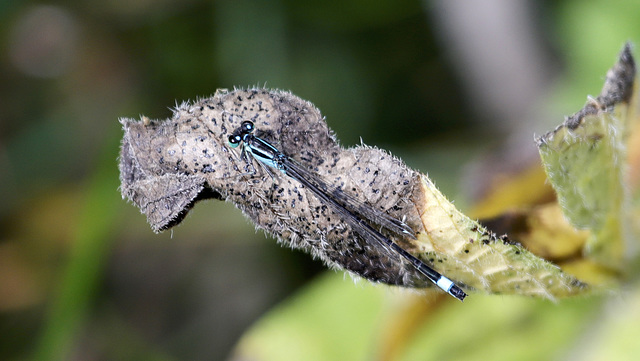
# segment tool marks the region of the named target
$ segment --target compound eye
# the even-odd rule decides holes
[[[236,148],[240,143],[242,139],[240,135],[235,134],[233,134],[228,137],[229,144],[232,148]]]
[[[241,128],[244,133],[248,133],[253,131],[254,130],[254,126],[253,122],[249,121],[245,121],[241,123]]]

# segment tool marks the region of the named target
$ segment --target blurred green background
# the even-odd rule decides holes
[[[345,147],[363,142],[389,150],[433,178],[442,191],[463,210],[482,194],[492,169],[516,168],[538,158],[532,136],[552,128],[583,105],[587,94],[598,94],[607,69],[612,66],[625,40],[640,41],[640,1],[434,1],[138,0],[40,2],[4,0],[0,7],[0,360],[196,360],[253,359],[377,359],[382,323],[407,293],[381,286],[355,286],[308,256],[280,248],[273,239],[265,239],[232,205],[212,201],[198,204],[179,228],[154,235],[137,209],[120,198],[117,161],[121,133],[118,117],[168,118],[175,103],[213,94],[217,88],[260,86],[285,89],[317,105]],[[598,349],[588,355],[633,356],[614,330],[629,338],[639,331],[620,326],[625,318],[596,319],[616,308],[627,311],[628,320],[638,321],[638,293],[629,300],[601,296],[552,304],[546,301],[473,295],[463,304],[450,304],[413,338],[426,341],[409,345],[404,359],[515,359],[568,358],[584,359],[584,344]],[[595,325],[605,327],[610,338],[596,336]],[[300,322],[281,326],[277,315]],[[246,330],[252,330],[238,348],[233,351]],[[452,349],[449,344],[467,343],[467,347]],[[251,338],[261,332],[275,338]],[[541,355],[541,343],[551,351]]]

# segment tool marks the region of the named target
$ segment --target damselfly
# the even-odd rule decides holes
[[[254,134],[255,127],[252,121],[243,121],[240,126],[228,137],[230,147],[238,147],[242,142],[243,146],[243,154],[251,156],[261,163],[267,166],[277,170],[299,182],[325,204],[342,217],[356,233],[366,240],[373,240],[389,252],[396,253],[408,261],[421,273],[437,286],[451,295],[461,301],[466,297],[466,293],[452,281],[435,270],[372,227],[366,220],[370,220],[391,231],[401,236],[407,236],[415,239],[415,233],[409,226],[385,213],[377,210],[337,188],[331,187],[318,176],[301,165],[268,142]]]

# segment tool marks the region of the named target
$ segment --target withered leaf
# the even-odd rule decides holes
[[[255,123],[256,133],[298,163],[316,174],[333,189],[338,189],[356,200],[406,223],[419,236],[415,240],[388,233],[380,227],[380,220],[366,219],[374,227],[434,268],[467,288],[489,292],[537,295],[552,298],[583,292],[584,284],[561,272],[556,266],[534,256],[505,237],[497,237],[455,209],[425,176],[407,167],[403,162],[382,150],[365,146],[344,149],[340,146],[318,110],[310,103],[287,92],[257,88],[231,91],[221,90],[211,97],[180,105],[171,119],[161,121],[121,119],[124,130],[120,165],[122,194],[140,208],[156,232],[179,223],[195,202],[209,197],[232,202],[260,228],[275,236],[285,245],[307,251],[331,267],[344,269],[372,281],[411,287],[432,287],[431,283],[405,260],[361,236],[312,193],[295,180],[279,172],[268,171],[265,166],[250,158],[241,157],[239,150],[228,146],[228,137],[245,119]]]

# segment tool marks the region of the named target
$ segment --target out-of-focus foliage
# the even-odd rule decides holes
[[[454,46],[446,36],[454,31],[442,26],[443,2],[393,1],[215,1],[72,1],[49,5],[5,0],[0,6],[0,109],[0,359],[24,359],[37,353],[38,359],[223,359],[253,322],[323,269],[305,256],[281,248],[254,231],[236,210],[221,202],[204,204],[173,232],[155,236],[137,210],[119,199],[116,163],[120,116],[168,117],[167,105],[214,92],[216,88],[261,84],[290,90],[317,105],[344,144],[355,144],[361,135],[366,143],[385,147],[434,179],[439,189],[463,207],[474,202],[455,193],[459,186],[476,196],[479,184],[500,185],[500,179],[460,171],[473,157],[491,145],[507,143],[506,129],[518,119],[499,119],[471,105],[475,89],[485,93],[515,79],[487,78],[473,88],[455,58]],[[379,354],[423,359],[475,355],[481,358],[595,357],[632,355],[636,344],[629,336],[637,334],[637,285],[631,283],[620,298],[603,296],[561,302],[556,304],[510,297],[478,297],[437,309],[411,293],[370,286],[356,287],[336,276],[329,282],[323,277],[274,310],[307,321],[306,328],[294,328],[300,337],[307,335],[306,351],[332,356],[331,348],[344,345],[355,359]],[[531,6],[526,16],[538,31],[532,35],[556,69],[529,67],[531,74],[560,75],[532,109],[545,108],[546,117],[533,117],[541,130],[551,128],[561,114],[569,114],[582,104],[585,92],[597,92],[604,74],[624,40],[640,40],[639,4],[634,1],[562,1]],[[274,316],[268,314],[255,330],[274,328]],[[343,335],[331,320],[343,320],[352,332]],[[273,342],[274,355],[296,345]],[[480,167],[495,175],[506,163]],[[305,290],[321,289],[309,303]],[[345,296],[361,292],[365,295],[334,299],[336,290]],[[505,57],[500,67],[516,66]],[[554,345],[544,356],[541,344]],[[480,51],[495,52],[499,48],[479,47]],[[520,146],[533,138],[530,130]],[[518,31],[505,31],[514,40]]]
[[[384,359],[419,360],[485,360],[489,357],[499,360],[523,359],[528,360],[552,359],[563,355],[568,345],[578,342],[582,334],[582,329],[593,323],[603,302],[603,297],[572,299],[558,304],[511,296],[495,297],[472,294],[464,303],[446,302],[422,295],[395,293],[370,285],[355,286],[334,275],[321,280],[275,309],[262,319],[247,333],[238,346],[237,359],[278,360]],[[531,341],[544,342],[544,347],[531,347]],[[363,334],[363,330],[371,330]]]

